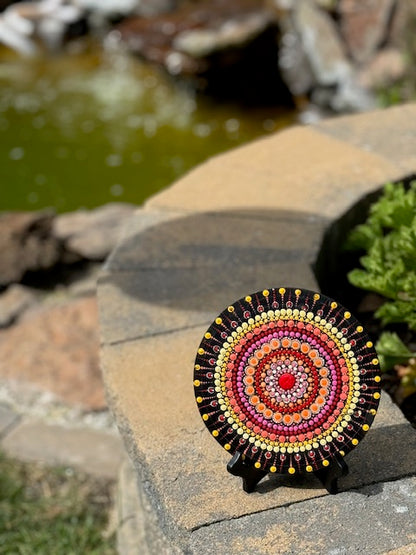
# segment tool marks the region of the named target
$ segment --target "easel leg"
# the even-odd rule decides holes
[[[314,473],[331,495],[338,493],[338,479],[348,474],[348,467],[343,458],[339,456],[335,456],[333,460],[328,468],[323,468],[314,472]]]
[[[257,469],[251,464],[247,464],[244,459],[244,455],[237,450],[227,465],[228,472],[236,476],[240,476],[243,481],[243,490],[248,493],[252,493],[262,478],[269,473],[266,471]]]

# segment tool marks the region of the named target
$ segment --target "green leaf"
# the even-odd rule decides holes
[[[393,323],[406,323],[411,330],[416,330],[416,182],[412,182],[407,191],[403,184],[386,184],[382,195],[376,203],[371,206],[369,216],[366,222],[353,230],[348,239],[348,246],[364,249],[366,254],[360,258],[361,268],[354,269],[348,275],[348,279],[353,285],[362,289],[375,292],[385,297],[387,302],[376,312],[376,317],[380,318],[382,325]]]
[[[396,333],[388,332],[383,332],[380,337],[375,347],[379,357],[381,370],[386,371],[392,369],[397,364],[402,364],[408,361],[414,355],[401,340]]]

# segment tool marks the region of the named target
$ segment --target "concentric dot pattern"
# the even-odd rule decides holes
[[[194,379],[195,396],[203,420],[214,437],[229,453],[242,452],[255,467],[274,472],[311,472],[329,465],[335,455],[343,456],[359,442],[368,430],[375,416],[380,396],[379,364],[373,345],[357,320],[344,308],[331,299],[311,291],[287,288],[265,290],[248,296],[225,309],[209,328],[200,345],[195,362]]]

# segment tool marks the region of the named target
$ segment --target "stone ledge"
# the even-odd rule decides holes
[[[393,155],[388,159],[379,154],[370,152],[310,127],[294,127],[210,159],[186,175],[172,186],[151,198],[145,206],[152,209],[186,209],[190,211],[203,211],[252,208],[251,209],[289,210],[318,214],[326,218],[337,218],[364,195],[381,186],[385,181],[396,180],[406,176],[400,156],[396,161]],[[366,114],[356,117],[365,119],[370,116]]]
[[[364,196],[389,180],[402,178],[414,172],[410,146],[405,154],[394,148],[389,154],[380,146],[399,139],[400,131],[394,123],[398,117],[396,109],[384,111],[378,131],[385,138],[373,139],[373,153],[365,150],[365,128],[376,138],[377,113],[355,116],[364,133],[358,141],[350,140],[344,122],[339,131],[331,121],[326,129],[296,127],[210,160],[155,197],[130,221],[123,240],[110,258],[100,279],[98,290],[102,330],[102,362],[109,401],[140,480],[140,499],[150,553],[158,551],[154,546],[168,545],[171,552],[198,552],[213,530],[227,534],[216,540],[217,552],[232,552],[230,541],[242,522],[262,523],[262,518],[278,519],[294,506],[305,521],[316,506],[329,515],[343,499],[350,513],[355,490],[372,487],[382,505],[386,501],[382,494],[392,480],[400,484],[415,473],[416,433],[384,394],[380,410],[366,440],[346,458],[352,473],[340,483],[344,492],[335,498],[328,496],[312,475],[292,481],[289,476],[268,476],[250,497],[242,491],[240,480],[226,473],[227,454],[210,438],[196,410],[192,386],[192,366],[200,338],[214,316],[240,296],[265,287],[288,284],[314,289],[318,287],[311,269],[325,228]],[[376,553],[403,546],[396,538],[393,543],[386,540]],[[382,524],[389,531],[389,515],[379,510]],[[407,513],[396,514],[397,522],[406,525]],[[301,527],[293,544],[302,545]],[[256,554],[257,538],[248,551]],[[351,546],[355,549],[358,539],[351,535]],[[272,529],[270,539],[277,541]]]
[[[248,210],[171,217],[161,224],[143,228],[143,224],[137,223],[137,232],[131,224],[128,236],[108,262],[99,280],[101,337],[106,344],[209,323],[226,306],[238,297],[274,284],[278,275],[279,283],[287,284],[296,279],[296,286],[312,289],[318,287],[311,268],[317,254],[327,222],[324,218],[303,213],[288,212],[280,210],[259,212]],[[152,221],[152,211],[137,212],[138,223],[143,213],[148,222]],[[161,221],[160,215],[156,212],[155,219]]]
[[[382,157],[401,169],[403,175],[412,174],[416,171],[416,152],[415,148],[416,138],[416,130],[415,126],[416,116],[416,104],[410,104],[383,110],[378,110],[364,115],[345,116],[323,121],[314,127],[321,132],[368,152]]]
[[[201,328],[172,333],[103,348],[104,377],[108,390],[114,395],[109,400],[123,436],[127,438],[131,456],[146,488],[146,493],[165,534],[169,537],[226,519],[234,519],[248,514],[300,502],[308,499],[327,495],[313,475],[294,480],[289,477],[269,475],[254,494],[248,495],[242,491],[240,480],[228,474],[225,467],[230,457],[211,439],[195,409],[192,385],[192,369],[195,349],[206,328]],[[364,441],[347,458],[351,474],[341,482],[341,488],[352,489],[409,475],[415,471],[414,456],[416,449],[416,433],[385,393],[375,423]],[[396,454],[399,450],[401,454],[399,461]],[[118,373],[110,371],[117,366]],[[403,436],[408,439],[403,445]]]
[[[191,535],[190,552],[208,555],[226,552],[229,555],[237,555],[242,553],[284,555],[307,553],[311,555],[367,553],[374,555],[380,555],[391,549],[405,545],[414,539],[416,532],[416,521],[414,517],[416,509],[416,478],[408,478],[399,482],[392,482],[364,488],[360,490],[308,501],[275,511],[269,511],[252,515],[236,520],[226,520],[195,531]],[[389,513],[387,518],[386,507]]]

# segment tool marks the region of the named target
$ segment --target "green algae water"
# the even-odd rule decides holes
[[[91,208],[111,201],[121,201],[141,204],[145,199],[168,185],[188,170],[208,157],[293,123],[296,114],[276,109],[249,110],[230,105],[221,105],[197,97],[189,91],[172,83],[168,77],[124,54],[72,46],[72,50],[58,56],[39,59],[23,59],[4,51],[0,53],[0,210],[31,210],[51,207],[60,213],[83,207]]]

